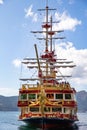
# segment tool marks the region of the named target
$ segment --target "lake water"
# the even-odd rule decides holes
[[[36,130],[38,129],[30,128],[28,127],[30,126],[28,126],[24,123],[20,121],[18,121],[18,118],[19,112],[0,112],[0,130]],[[78,127],[78,130],[87,130],[87,113],[78,113],[78,115],[79,121],[76,123]],[[69,129],[62,129],[65,130],[71,130],[71,128]],[[77,130],[77,128],[73,128],[73,130]],[[59,130],[61,129],[56,129]],[[40,130],[39,128],[38,130]]]

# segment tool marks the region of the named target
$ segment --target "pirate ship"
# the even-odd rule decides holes
[[[69,126],[73,124],[74,122],[78,120],[77,117],[77,103],[75,97],[75,93],[76,93],[75,89],[71,87],[70,83],[65,80],[66,78],[70,77],[67,73],[64,75],[60,73],[60,68],[66,69],[67,67],[71,68],[75,67],[73,61],[68,61],[67,59],[57,58],[57,56],[53,47],[53,40],[56,39],[62,39],[65,37],[55,37],[55,34],[60,33],[64,30],[60,30],[54,31],[52,27],[53,27],[53,20],[51,15],[50,20],[48,18],[50,9],[51,11],[55,10],[56,9],[51,9],[47,5],[45,9],[39,9],[39,11],[45,11],[46,15],[46,20],[47,21],[43,22],[42,29],[42,31],[32,31],[32,33],[44,33],[43,37],[37,39],[44,41],[44,53],[39,56],[36,43],[35,46],[34,44],[36,54],[36,58],[24,58],[21,64],[25,64],[27,68],[32,69],[37,69],[38,73],[36,78],[21,78],[20,80],[24,81],[23,82],[20,89],[19,88],[18,106],[20,110],[19,120],[27,123],[32,126],[35,126],[41,128],[52,128],[60,126]],[[35,82],[31,84],[30,84],[29,81]]]

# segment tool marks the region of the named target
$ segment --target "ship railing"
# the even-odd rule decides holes
[[[28,89],[32,88],[30,89],[35,88],[36,88],[40,85],[38,83],[36,84],[22,84],[22,88],[20,88],[24,90],[30,88]]]

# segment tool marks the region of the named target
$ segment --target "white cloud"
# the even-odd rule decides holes
[[[59,30],[65,29],[63,30],[70,30],[74,31],[76,28],[76,26],[81,24],[81,20],[80,22],[77,18],[73,18],[65,11],[61,14],[57,12],[55,13],[55,17],[58,22],[59,19],[60,23],[54,24],[54,29],[56,30],[60,29]]]
[[[3,4],[3,0],[0,0],[0,4]]]
[[[25,13],[27,13],[25,15],[26,17],[33,16],[34,11],[33,13],[32,8],[33,6],[31,4],[31,7],[30,5],[28,9],[25,9]]]
[[[13,60],[12,64],[13,62],[14,66],[18,68],[18,66],[19,68],[21,64],[21,60],[19,59],[14,59],[16,60]]]
[[[7,96],[13,96],[18,95],[18,89],[11,88],[3,87],[4,88],[0,87],[0,95]]]
[[[72,71],[73,78],[72,76],[72,79],[70,80],[73,86],[74,87],[78,90],[85,89],[85,86],[87,86],[87,49],[79,49],[81,50],[76,49],[73,45],[73,43],[70,42],[66,43],[61,43],[58,45],[56,45],[56,51],[58,58],[68,58],[69,60],[73,60],[76,65],[76,67],[70,71],[68,68],[67,70],[69,73],[69,70],[71,74]],[[63,72],[66,72],[67,73],[66,71]]]
[[[36,22],[37,20],[37,13],[33,12],[32,10],[33,6],[31,5],[26,9],[24,10],[26,14],[25,15],[26,18],[31,17],[34,19],[32,20]]]

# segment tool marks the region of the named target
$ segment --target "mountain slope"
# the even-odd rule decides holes
[[[87,111],[87,92],[85,91],[80,91],[78,92],[77,92],[76,96],[78,104],[78,111],[85,112]]]
[[[18,97],[16,96],[7,97],[3,96],[0,96],[0,111],[14,111],[18,110],[17,105],[17,101]]]

